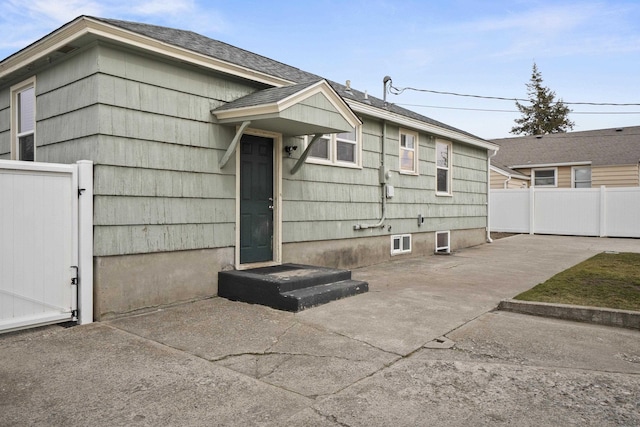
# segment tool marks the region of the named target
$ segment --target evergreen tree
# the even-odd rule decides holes
[[[548,88],[542,85],[543,81],[542,76],[534,62],[531,79],[527,85],[527,92],[531,106],[524,105],[516,100],[516,106],[522,114],[521,118],[515,119],[516,125],[511,130],[511,134],[537,135],[566,132],[573,129],[575,123],[570,120],[568,116],[571,111],[561,100],[555,101],[555,93]]]

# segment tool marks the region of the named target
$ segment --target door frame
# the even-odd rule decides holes
[[[240,264],[240,167],[240,159],[241,149],[236,149],[236,202],[235,253],[235,269],[240,270],[265,266],[281,264],[282,248],[282,157],[282,144],[283,139],[282,134],[257,129],[247,128],[242,135],[251,135],[273,139],[273,190],[274,194],[273,227],[273,260],[264,262]]]

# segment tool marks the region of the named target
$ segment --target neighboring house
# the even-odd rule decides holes
[[[640,185],[640,126],[629,127],[499,139],[491,140],[500,146],[500,151],[491,159],[491,188],[521,188],[530,186],[568,188],[615,187],[635,187]]]
[[[290,262],[349,268],[383,262],[400,253],[418,256],[484,243],[487,231],[489,157],[498,148],[495,144],[355,90],[270,59],[191,32],[137,23],[82,16],[0,62],[0,158],[42,162],[71,163],[83,159],[94,161],[94,284],[95,316],[98,320],[141,309],[216,295],[218,271]]]
[[[490,169],[490,189],[501,189],[526,188],[530,186],[530,176],[523,174],[503,165],[499,165],[492,159]]]

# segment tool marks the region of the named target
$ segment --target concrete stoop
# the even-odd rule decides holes
[[[218,296],[232,300],[269,306],[276,309],[295,312],[350,296],[360,294],[368,291],[368,283],[351,279],[351,271],[296,264],[284,264],[279,266],[264,267],[248,270],[224,271],[218,272]]]

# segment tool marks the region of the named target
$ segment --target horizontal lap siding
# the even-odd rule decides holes
[[[218,164],[234,135],[234,128],[213,125],[210,110],[255,90],[251,87],[202,73],[195,69],[178,67],[129,52],[101,45],[99,90],[100,112],[100,163],[95,169],[95,212],[96,255],[126,254],[227,247],[235,245],[235,168],[232,160],[224,170],[219,169]]]
[[[612,166],[596,167],[592,167],[592,187],[599,187],[603,185],[609,187],[634,187],[640,185],[639,168],[638,164],[631,165]]]
[[[210,110],[258,89],[192,68],[156,60],[136,52],[98,43],[69,55],[65,60],[38,73],[36,79],[37,101],[37,161],[71,163],[84,159],[94,160],[94,255],[99,256],[225,247],[233,246],[235,241],[235,168],[233,159],[222,172],[217,166],[234,135],[234,128],[213,125]],[[0,91],[0,158],[10,157],[9,136],[9,87]]]
[[[7,87],[0,90],[0,159],[4,159],[6,160],[10,159],[10,89],[11,88]]]
[[[363,132],[363,168],[359,169],[307,164],[294,176],[287,173],[295,160],[285,160],[283,183],[283,239],[285,243],[391,234],[479,228],[486,227],[487,154],[484,150],[453,143],[452,172],[453,197],[435,196],[435,140],[424,133],[419,135],[419,175],[398,174],[399,165],[398,128],[388,123],[385,168],[391,171],[389,182],[395,189],[394,198],[387,199],[385,228],[354,230],[353,225],[363,223],[377,223],[381,214],[381,187],[378,182],[378,170],[380,163],[380,143],[382,135],[382,124],[364,117]],[[418,227],[417,218],[419,214],[425,216],[425,223]]]

